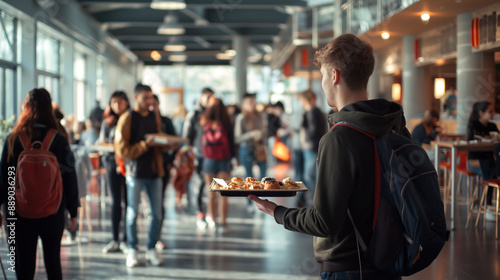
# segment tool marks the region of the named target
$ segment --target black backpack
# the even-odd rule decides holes
[[[337,123],[332,129],[339,126],[345,126],[364,134],[374,140],[375,158],[375,177],[373,234],[367,245],[362,238],[349,211],[348,215],[354,227],[357,241],[362,249],[365,258],[379,270],[389,274],[407,276],[415,273],[429,266],[438,255],[448,238],[449,233],[446,229],[446,222],[443,203],[441,199],[438,179],[436,171],[426,152],[409,139],[394,132],[377,137],[351,125],[344,123]]]

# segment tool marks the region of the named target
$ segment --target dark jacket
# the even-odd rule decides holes
[[[353,129],[346,127],[338,127],[324,135],[319,143],[318,162],[318,173],[313,208],[292,209],[278,206],[274,212],[275,220],[287,229],[312,235],[314,236],[314,257],[318,262],[323,263],[322,271],[341,271],[358,269],[358,254],[353,226],[347,216],[347,207],[351,212],[354,220],[364,240],[368,242],[372,232],[373,210],[374,165],[374,143],[369,137]],[[330,116],[332,123],[346,122],[374,135],[382,135],[394,130],[410,139],[410,135],[405,126],[405,120],[401,106],[395,103],[380,99],[375,100],[361,101],[348,105],[339,112]],[[324,269],[328,263],[328,270]]]
[[[422,144],[429,144],[436,138],[437,134],[438,134],[436,129],[433,129],[430,134],[427,134],[425,127],[423,123],[421,123],[415,127],[412,133],[412,139],[414,143],[420,146],[422,146]]]
[[[314,106],[308,111],[303,114],[301,126],[301,132],[304,133],[304,141],[302,144],[302,148],[305,150],[311,150],[317,152],[320,140],[327,131],[328,130],[327,117],[318,107]]]
[[[200,119],[205,110],[206,109],[199,104],[197,104],[194,111],[190,112],[186,117],[184,124],[182,136],[189,139],[189,145],[193,147],[193,150],[197,158],[203,157],[202,148],[202,140],[203,128],[200,124]]]
[[[60,165],[63,187],[63,196],[58,213],[60,214],[66,209],[68,210],[72,218],[76,217],[79,201],[77,183],[77,179],[75,171],[75,159],[66,138],[58,133],[57,133],[49,149],[56,157]],[[8,199],[8,167],[14,166],[17,170],[18,157],[23,150],[22,145],[18,138],[15,143],[13,157],[9,160],[7,159],[8,155],[8,137],[3,148],[1,164],[2,181],[0,185],[0,204],[2,204]],[[36,138],[31,141],[42,141],[47,133],[48,129],[44,126],[34,127]]]

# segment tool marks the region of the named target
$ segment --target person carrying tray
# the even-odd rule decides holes
[[[357,131],[347,127],[338,127],[334,131],[330,131],[323,136],[320,142],[318,152],[318,173],[313,207],[296,209],[287,208],[252,195],[248,197],[255,202],[258,209],[274,217],[277,223],[282,224],[287,229],[314,236],[314,256],[321,266],[321,279],[360,279],[360,269],[364,280],[376,279],[381,280],[401,279],[400,276],[388,275],[376,269],[363,259],[361,268],[359,263],[356,237],[350,220],[347,214],[348,207],[364,241],[368,240],[372,233],[375,175],[373,140]],[[366,88],[368,80],[374,69],[373,47],[352,34],[343,34],[315,53],[315,64],[319,66],[323,76],[322,85],[329,107],[336,106],[340,111],[330,116],[332,123],[345,122],[375,135],[385,134],[393,130],[409,139],[410,135],[405,126],[405,120],[401,106],[383,99],[368,100]]]

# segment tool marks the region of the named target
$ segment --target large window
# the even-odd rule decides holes
[[[104,58],[100,57],[97,59],[96,74],[96,100],[100,101],[100,104],[107,104],[108,98],[107,98],[109,94],[107,91],[107,86],[105,76],[106,71],[105,70],[106,65],[105,64]]]
[[[87,75],[87,55],[80,52],[75,53],[74,67],[74,71],[75,101],[75,109],[76,117],[78,121],[84,121],[86,118],[86,114],[88,106],[87,90],[88,86]]]
[[[42,31],[43,32],[37,32],[36,53],[37,83],[37,87],[42,87],[48,90],[51,94],[53,102],[61,103],[60,89],[61,71],[61,58],[62,54],[61,41],[53,37]]]
[[[0,10],[0,119],[4,119],[8,118],[12,115],[16,114],[17,108],[17,91],[16,86],[17,82],[16,77],[16,70],[18,65],[17,60],[17,42],[18,38],[17,33],[17,28],[18,22],[15,18],[8,15],[4,12]]]

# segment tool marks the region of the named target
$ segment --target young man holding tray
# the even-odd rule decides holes
[[[152,134],[161,132],[161,123],[160,116],[154,112],[149,110],[154,100],[151,88],[147,85],[137,84],[134,93],[134,99],[136,104],[133,110],[123,113],[117,123],[114,142],[116,155],[124,159],[126,174],[127,196],[128,203],[126,217],[126,228],[129,247],[126,263],[126,267],[136,267],[139,263],[137,254],[138,248],[137,225],[138,208],[141,190],[145,190],[149,198],[151,217],[149,231],[146,257],[152,265],[162,265],[162,259],[155,249],[156,244],[160,237],[162,213],[162,178],[165,173],[162,153],[170,149],[175,149],[177,146],[169,146],[155,142],[152,136],[146,137],[146,134]]]
[[[325,134],[320,141],[318,153],[318,170],[316,188],[314,199],[314,207],[297,209],[287,208],[252,195],[248,197],[257,204],[258,209],[274,217],[277,223],[282,224],[287,229],[314,236],[314,257],[321,265],[321,279],[360,279],[360,270],[362,270],[362,279],[367,280],[402,279],[398,276],[388,275],[376,269],[363,259],[359,264],[357,244],[353,226],[347,215],[348,207],[364,240],[369,240],[372,233],[374,184],[374,156],[373,139],[351,128],[341,126]],[[373,48],[367,43],[362,41],[352,34],[343,34],[315,53],[315,62],[319,67],[323,76],[322,85],[329,106],[336,106],[340,111],[330,116],[330,124],[344,122],[375,135],[383,135],[392,130],[411,139],[408,131],[405,126],[405,120],[401,106],[395,103],[380,99],[368,101],[366,89],[369,78],[373,71],[374,65]]]

